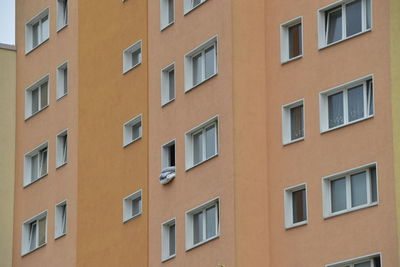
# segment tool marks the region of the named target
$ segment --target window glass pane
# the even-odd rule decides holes
[[[141,122],[139,122],[135,124],[132,127],[132,140],[135,140],[141,136]]]
[[[201,0],[192,0],[192,7],[194,7],[200,4],[201,2]]]
[[[289,58],[292,58],[298,56],[302,54],[302,28],[301,24],[297,24],[288,28],[289,36]]]
[[[213,237],[216,235],[217,227],[216,223],[217,217],[217,208],[218,207],[214,206],[207,209],[206,210],[206,239]]]
[[[205,132],[206,136],[206,157],[207,159],[215,155],[216,153],[216,126],[214,125],[212,126],[207,128]]]
[[[38,156],[37,154],[31,157],[31,181],[33,181],[37,179],[38,177]]]
[[[174,69],[173,69],[168,72],[168,91],[169,97],[168,95],[168,100],[171,100],[175,98],[175,73]]]
[[[366,2],[366,29],[370,29],[371,27],[371,16],[372,18],[371,9],[371,1],[369,0],[364,1]]]
[[[335,212],[340,211],[346,209],[346,179],[344,178],[340,178],[333,181],[331,181],[331,198],[332,212]]]
[[[39,241],[38,245],[40,246],[44,244],[46,241],[46,217],[39,219]]]
[[[32,48],[36,47],[39,43],[39,22],[38,22],[32,25]]]
[[[304,189],[303,189],[293,192],[292,193],[292,197],[293,217],[293,223],[296,223],[307,220],[306,211],[306,190]]]
[[[371,266],[371,262],[369,259],[368,261],[361,263],[354,264],[354,267],[371,267],[372,265]]]
[[[36,89],[32,90],[31,95],[32,93],[32,114],[34,114],[39,111],[39,89]]]
[[[203,160],[203,156],[202,137],[202,132],[200,132],[198,133],[193,135],[193,163],[196,164],[202,161]]]
[[[140,63],[141,57],[141,49],[138,49],[132,52],[132,67]]]
[[[370,172],[371,186],[371,200],[372,202],[376,202],[377,200],[377,185],[376,172],[376,168],[374,167],[372,168],[370,168]]]
[[[374,267],[381,267],[381,264],[380,257],[378,256],[373,259],[374,265]]]
[[[366,173],[365,171],[360,173],[352,175],[351,176],[351,191],[352,207],[354,207],[362,205],[367,204],[367,192],[366,177]]]
[[[172,145],[167,148],[168,150],[168,159],[169,161],[168,166],[175,166],[175,144]]]
[[[210,77],[215,74],[215,47],[213,46],[205,50],[205,79],[206,79]]]
[[[174,0],[167,0],[168,2],[168,22],[169,24],[173,22],[174,18]]]
[[[169,227],[169,256],[171,256],[175,254],[175,224],[174,224],[170,226]]]
[[[62,153],[62,161],[64,164],[67,160],[67,135],[65,135],[61,137],[62,141],[62,146],[63,144],[62,150],[63,148]]]
[[[361,9],[362,7],[361,0],[358,0],[353,2],[346,5],[346,33],[347,37],[353,35],[362,31],[362,13]]]
[[[42,32],[40,42],[42,42],[49,38],[49,23],[48,16],[44,16],[46,17],[42,18],[41,23],[41,34]]]
[[[343,92],[341,92],[328,96],[328,103],[329,123],[329,128],[331,128],[340,125],[344,123],[343,110]]]
[[[47,174],[47,147],[39,152],[40,166],[40,175],[42,176],[46,174]]]
[[[360,85],[355,87],[348,90],[348,114],[349,122],[359,119],[364,117],[364,106],[363,85]]]
[[[66,68],[64,69],[63,70],[63,93],[66,94],[68,90],[68,69]]]
[[[294,140],[303,137],[304,133],[303,132],[303,105],[301,105],[290,109],[290,114],[291,134],[291,140]]]
[[[193,85],[196,85],[201,82],[202,78],[202,67],[201,58],[202,54],[200,53],[201,54],[194,56],[192,60],[193,68]]]
[[[132,216],[134,216],[140,214],[141,197],[139,197],[137,198],[132,200]]]
[[[327,44],[337,41],[342,39],[342,10],[341,8],[329,11],[326,12],[327,20]]]
[[[193,215],[193,240],[194,244],[196,244],[202,241],[203,241],[203,213],[201,212],[198,213]]]
[[[48,105],[48,82],[46,82],[40,86],[40,108],[42,109]]]
[[[62,216],[61,220],[62,218],[61,223],[62,223],[61,228],[62,234],[65,234],[66,232],[66,205],[64,205],[61,207],[62,211]]]
[[[31,223],[29,227],[29,249],[30,251],[36,248],[36,234],[37,222],[35,221]]]
[[[68,22],[68,11],[67,0],[63,0],[65,1],[62,1],[63,11],[62,9],[63,13],[63,22],[65,26]]]
[[[373,85],[372,80],[369,80],[366,82],[367,86],[367,101],[368,115],[373,115],[374,111],[373,91]]]

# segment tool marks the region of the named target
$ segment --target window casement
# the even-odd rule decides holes
[[[173,167],[175,167],[175,155],[176,151],[175,146],[175,140],[173,140],[162,146],[162,168]]]
[[[294,60],[303,56],[303,30],[302,17],[298,17],[281,25],[281,62],[283,63]]]
[[[68,25],[68,0],[57,0],[57,31],[59,31]]]
[[[133,69],[141,64],[142,60],[142,41],[140,40],[134,44],[127,48],[123,51],[123,74],[124,74]]]
[[[353,37],[370,30],[372,26],[371,0],[342,0],[319,10],[319,47],[323,48],[330,45],[347,39]]]
[[[355,123],[374,116],[374,88],[372,75],[367,76],[335,88],[329,89],[320,93],[320,108],[321,132],[323,132],[338,128],[350,124]]]
[[[38,81],[29,87],[25,89],[25,120],[36,114],[47,107],[49,103],[49,75],[46,75]]]
[[[201,5],[202,4],[208,0],[184,0],[184,13],[185,15]]]
[[[175,19],[175,10],[174,12],[175,6],[175,1],[173,0],[160,0],[160,29],[163,30],[174,23]]]
[[[161,106],[163,106],[169,103],[175,99],[176,92],[175,73],[175,63],[173,63],[161,70]]]
[[[48,171],[48,142],[46,142],[24,155],[24,187],[47,175]]]
[[[68,93],[68,64],[69,63],[65,62],[57,68],[57,99],[59,99],[64,96]]]
[[[161,239],[162,253],[162,262],[169,260],[175,257],[176,255],[176,219],[174,218],[166,222],[161,225],[162,241]]]
[[[23,256],[47,244],[47,211],[45,211],[26,221],[22,225],[22,230],[21,255]]]
[[[374,163],[368,165],[359,167],[354,169],[323,178],[324,211],[324,217],[326,218],[376,205],[378,204],[378,181],[376,164]]]
[[[381,259],[381,255],[380,253],[376,253],[371,255],[363,256],[352,259],[339,262],[331,264],[325,265],[325,267],[380,267],[382,266]]]
[[[49,39],[49,7],[41,12],[29,21],[25,26],[25,53],[28,53],[37,47],[44,42]]]
[[[123,146],[126,146],[138,140],[142,137],[142,115],[140,114],[135,117],[124,124],[123,129]]]
[[[60,203],[56,205],[55,210],[55,239],[57,239],[67,234],[67,201],[65,200]]]
[[[56,136],[56,167],[58,168],[66,164],[67,163],[68,153],[68,132],[69,131],[65,130]]]
[[[186,152],[185,158],[186,166],[186,171],[218,155],[218,116],[216,116],[189,131],[185,134],[186,138],[185,137],[186,142],[185,146]]]
[[[292,103],[282,106],[282,131],[283,143],[284,145],[292,143],[297,141],[304,140],[305,131],[304,126],[304,100],[302,99]]]
[[[217,35],[185,55],[185,90],[186,92],[192,89],[207,80],[215,76],[218,72],[217,67]]]
[[[219,211],[219,198],[216,198],[190,211],[186,212],[186,251],[191,249],[214,239],[218,237],[220,232]]]
[[[285,226],[287,229],[302,225],[307,224],[307,189],[306,184],[302,184],[285,189],[284,193],[285,211]]]
[[[142,213],[142,191],[141,189],[137,191],[128,196],[123,199],[123,222],[126,222],[141,215]]]

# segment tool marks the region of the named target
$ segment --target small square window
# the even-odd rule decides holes
[[[68,147],[68,134],[67,130],[66,130],[61,133],[57,135],[56,140],[57,151],[56,152],[56,166],[57,168],[62,166],[67,163]]]
[[[208,0],[184,0],[184,11],[185,15],[202,4]]]
[[[176,90],[175,79],[175,64],[171,64],[165,68],[161,71],[161,105],[163,106],[167,104],[175,99]]]
[[[140,40],[123,51],[123,72],[125,75],[125,73],[141,64],[142,60],[142,41]]]
[[[48,171],[48,143],[46,142],[33,150],[25,154],[24,167],[24,187],[47,175]]]
[[[56,239],[63,236],[67,233],[67,202],[66,200],[56,205],[55,214],[55,237]]]
[[[46,211],[30,219],[23,223],[22,228],[22,250],[21,252],[22,256],[27,254],[43,246],[47,243],[47,211]]]
[[[31,51],[37,47],[48,39],[49,39],[49,9],[47,8],[41,12],[28,22],[25,27],[25,52],[27,53]]]
[[[139,190],[134,193],[128,196],[123,199],[123,222],[126,222],[132,219],[137,217],[142,214],[142,190]]]
[[[281,62],[283,63],[292,60],[296,59],[302,56],[303,52],[302,35],[302,18],[300,17],[285,23],[281,25]]]
[[[134,118],[124,124],[124,138],[123,136],[124,142],[124,146],[126,146],[138,140],[142,137],[142,115],[140,114]]]
[[[305,183],[291,188],[285,189],[285,222],[286,228],[290,228],[306,224],[307,222],[307,192]]]
[[[49,77],[47,74],[46,76],[42,78],[31,86],[25,90],[25,119],[26,119],[36,114],[48,106],[49,102],[48,89],[49,91],[48,85],[49,87]]]
[[[57,99],[58,99],[64,96],[68,93],[68,63],[66,62],[57,68]]]
[[[175,257],[176,253],[176,226],[175,219],[172,219],[162,224],[162,261],[166,261],[170,259]]]
[[[340,262],[326,265],[326,267],[381,267],[381,256],[378,252],[378,254],[368,255],[369,256],[364,256],[349,260],[347,260]]]
[[[298,141],[304,139],[304,100],[300,100],[283,106],[282,111],[282,124],[283,144],[287,144]]]
[[[68,1],[66,0],[57,0],[57,29],[58,31],[62,29],[66,26],[68,25]]]
[[[160,14],[161,30],[162,30],[173,24],[175,19],[174,4],[174,0],[160,0]]]

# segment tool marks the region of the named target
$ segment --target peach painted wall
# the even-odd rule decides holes
[[[77,115],[78,93],[77,44],[78,24],[77,1],[69,1],[69,15],[68,26],[57,33],[56,28],[56,1],[44,0],[33,1],[20,0],[16,2],[16,42],[19,48],[17,52],[17,79],[16,146],[16,163],[14,233],[13,266],[74,266],[76,261],[76,225],[77,163]],[[21,235],[22,223],[45,210],[48,210],[47,225],[47,245],[21,257]],[[48,175],[24,188],[23,181],[24,155],[45,141],[49,143],[48,158]],[[25,56],[25,24],[32,18],[49,6],[50,36],[48,40]],[[29,119],[25,120],[25,89],[38,80],[46,74],[50,74],[49,83],[49,106]],[[67,234],[63,237],[55,240],[55,205],[66,199],[68,203]],[[69,70],[69,90],[68,95],[56,101],[56,68],[68,60]],[[68,163],[56,170],[56,135],[68,128]]]

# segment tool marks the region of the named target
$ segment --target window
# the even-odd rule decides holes
[[[56,166],[57,168],[62,166],[67,163],[68,147],[68,133],[66,129],[65,131],[64,131],[57,135],[56,140],[57,151],[56,156]]]
[[[31,51],[37,47],[48,39],[49,39],[49,9],[47,8],[40,13],[28,22],[25,27],[25,52],[27,53]]]
[[[123,199],[123,222],[126,222],[141,215],[142,211],[142,191],[141,189]]]
[[[68,93],[68,63],[66,62],[57,68],[57,99],[58,99],[64,96]]]
[[[126,146],[138,140],[142,137],[142,115],[140,114],[124,124],[123,128],[124,132],[124,138],[123,136],[124,142],[124,146]]]
[[[43,246],[47,243],[47,211],[45,211],[40,214],[30,219],[23,223],[22,228],[22,250],[21,254],[24,255],[29,253]]]
[[[300,17],[285,23],[281,25],[281,61],[282,63],[299,58],[301,57],[303,52],[302,49],[302,18]]]
[[[49,75],[47,75],[41,79],[25,90],[25,119],[26,119],[34,115],[42,110],[47,107],[49,102],[48,95]]]
[[[162,261],[166,261],[176,256],[176,226],[175,219],[172,219],[162,224],[162,242],[161,240],[162,248]]]
[[[340,262],[326,265],[326,267],[381,267],[381,258],[380,253],[372,255],[364,256],[353,259]]]
[[[298,100],[298,101],[282,106],[282,126],[283,144],[287,144],[298,141],[304,139],[304,100]]]
[[[67,202],[65,199],[64,201],[56,205],[55,214],[55,237],[56,239],[63,236],[67,233]]]
[[[174,0],[160,0],[160,12],[161,18],[160,16],[161,26],[160,24],[161,30],[162,30],[173,24],[175,19],[174,4]]]
[[[198,126],[186,133],[186,170],[187,170],[207,160],[212,158],[218,154],[218,117],[214,117],[208,121]]]
[[[175,84],[175,64],[173,63],[162,70],[161,75],[161,104],[162,106],[167,104],[175,99],[175,93],[176,89]]]
[[[184,0],[184,13],[186,14],[188,13],[205,2],[208,0]]]
[[[24,170],[24,187],[47,175],[48,171],[48,143],[46,142],[33,150],[29,152],[25,155]]]
[[[175,166],[175,140],[173,140],[162,146],[162,168],[170,167]]]
[[[68,25],[68,0],[57,0],[57,29],[58,31],[62,29],[66,26]]]
[[[333,129],[371,117],[374,115],[374,105],[373,82],[371,75],[338,87],[321,92],[320,97],[321,107],[321,132]]]
[[[188,53],[185,57],[185,92],[191,89],[212,77],[217,74],[217,37],[213,37],[213,38],[201,45],[197,48]]]
[[[123,71],[124,75],[125,73],[141,64],[142,60],[142,51],[141,44],[142,44],[141,40],[140,40],[123,51]]]
[[[357,168],[331,176],[323,178],[324,200],[324,216],[328,217],[360,209],[378,204],[378,189],[376,164],[370,164],[370,165]]]
[[[355,0],[351,1],[341,1],[320,10],[319,11],[319,37],[320,49],[326,46],[352,37],[370,30],[372,26],[371,19],[372,16],[371,11],[371,0]]]
[[[285,193],[284,197],[285,201],[285,222],[286,228],[290,228],[306,224],[307,222],[307,193],[305,184],[301,184],[290,188],[285,189]]]
[[[198,207],[186,213],[186,250],[188,250],[209,241],[214,239],[219,236],[219,199],[217,198]]]

